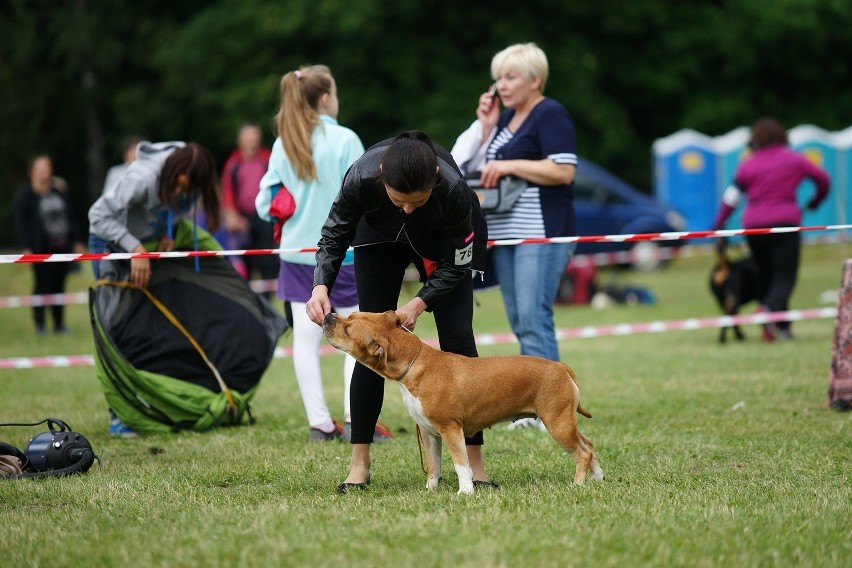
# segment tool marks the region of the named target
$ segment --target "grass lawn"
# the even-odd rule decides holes
[[[274,359],[253,402],[254,426],[123,440],[108,438],[106,406],[92,367],[0,370],[0,422],[34,422],[47,417],[61,418],[90,440],[102,461],[85,474],[68,479],[0,480],[0,566],[421,566],[848,566],[852,557],[852,414],[827,410],[826,394],[834,319],[796,322],[793,342],[763,344],[757,326],[746,327],[747,341],[719,346],[715,329],[561,341],[561,357],[579,374],[583,404],[595,419],[578,418],[581,430],[593,441],[607,477],[604,482],[573,486],[573,461],[545,433],[497,426],[485,433],[488,471],[502,488],[461,497],[449,457],[444,451],[444,479],[436,492],[426,492],[413,425],[394,385],[388,384],[382,418],[397,438],[373,448],[373,484],[364,494],[336,495],[333,488],[346,476],[349,448],[345,443],[307,444],[307,426],[290,359]],[[676,260],[664,270],[650,273],[601,271],[602,282],[648,286],[657,302],[597,310],[584,306],[556,306],[558,328],[719,315],[706,286],[711,258],[698,256]],[[85,305],[68,307],[71,335],[36,337],[27,309],[0,309],[0,357],[91,354],[91,338]],[[822,308],[821,293],[837,289],[848,244],[806,246],[792,308]],[[509,331],[498,291],[478,294],[474,328],[479,334]],[[328,402],[338,418],[342,411],[342,356],[323,357]],[[0,296],[25,295],[31,288],[29,266],[0,266]],[[40,428],[0,427],[0,440],[23,449]],[[72,278],[68,291],[85,290],[92,282],[86,264]],[[517,344],[481,347],[480,355],[516,353]],[[435,337],[433,321],[425,314],[416,330],[423,339]]]

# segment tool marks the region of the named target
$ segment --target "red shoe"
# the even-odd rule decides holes
[[[773,323],[766,323],[762,325],[762,341],[770,343],[775,341],[777,337],[777,326]],[[771,313],[771,310],[765,306],[761,305],[756,309],[756,313]]]
[[[393,437],[393,435],[388,427],[379,421],[375,428],[374,438],[374,442],[380,442],[385,441]]]
[[[379,421],[375,428],[373,438],[373,443],[381,443],[390,440],[393,436],[389,428]],[[341,435],[344,440],[351,443],[351,422],[346,422],[343,426]]]

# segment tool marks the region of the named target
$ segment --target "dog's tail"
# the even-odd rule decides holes
[[[567,369],[569,376],[573,382],[575,386],[578,397],[579,397],[579,384],[577,379],[576,374],[571,367],[562,363]],[[577,412],[584,416],[588,418],[592,418],[591,413],[580,405],[578,400]]]

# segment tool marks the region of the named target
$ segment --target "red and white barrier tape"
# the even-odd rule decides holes
[[[731,229],[712,231],[670,232],[588,236],[577,236],[529,239],[509,239],[488,241],[489,246],[498,246],[528,244],[563,243],[586,243],[607,242],[614,243],[648,241],[669,241],[706,238],[757,235],[783,233],[840,230],[852,230],[852,224],[800,227],[781,227],[750,229]],[[35,254],[0,255],[0,264],[23,263],[63,262],[102,260],[125,260],[133,258],[177,258],[258,255],[289,253],[310,253],[318,251],[316,247],[296,249],[263,249],[208,251],[185,251],[134,253]]]
[[[661,248],[648,255],[637,254],[635,250],[581,255],[573,256],[568,268],[582,268],[590,266],[601,267],[645,261],[659,261],[710,253],[712,245],[688,245],[676,248],[672,247]],[[74,293],[0,297],[0,308],[17,308],[37,306],[68,305],[87,304],[89,295],[85,292]],[[253,291],[260,293],[277,292],[277,280],[272,279],[266,280],[249,280],[249,285]]]
[[[558,329],[556,333],[559,340],[632,335],[644,333],[653,333],[669,331],[683,331],[731,326],[735,325],[762,324],[781,321],[800,321],[812,319],[835,318],[837,314],[837,308],[818,308],[805,310],[796,310],[746,315],[699,318],[671,321],[657,321],[633,324],[626,323],[613,325]],[[16,369],[94,366],[94,359],[90,354],[77,356],[61,356],[27,357],[0,359],[0,369]],[[518,342],[512,333],[485,334],[475,337],[477,346],[488,346]],[[291,357],[293,353],[292,348],[276,347],[274,358],[284,358]],[[320,347],[321,355],[341,354],[341,352],[327,344]],[[438,344],[436,340],[431,339],[423,341],[435,348]]]
[[[88,303],[89,294],[85,292],[79,292],[77,293],[53,294],[40,295],[0,297],[0,308],[13,308],[41,306],[83,304]]]
[[[15,308],[41,306],[64,305],[72,305],[87,304],[89,299],[89,292],[79,292],[75,293],[0,297],[0,309],[5,308]],[[274,292],[277,290],[277,280],[269,279],[271,280],[253,280],[249,282],[250,288],[257,293]]]
[[[609,252],[575,255],[571,258],[569,268],[582,268],[590,266],[603,267],[618,265],[660,261],[701,256],[712,254],[715,248],[712,244],[696,244],[677,247],[662,247],[653,251],[640,253],[635,250]],[[75,293],[19,296],[0,297],[0,308],[16,308],[38,306],[67,305],[84,304],[88,303],[88,292]],[[273,279],[265,280],[258,279],[249,281],[249,285],[252,290],[258,293],[277,292],[277,281]],[[839,241],[835,239],[820,239],[814,242],[822,244],[834,244]]]

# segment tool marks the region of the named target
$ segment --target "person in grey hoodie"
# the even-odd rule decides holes
[[[177,141],[154,143],[143,141],[137,145],[137,158],[117,182],[106,190],[88,211],[90,233],[107,242],[108,249],[117,252],[133,252],[172,251],[174,244],[176,226],[194,210],[199,199],[206,215],[207,226],[214,231],[219,221],[219,184],[215,163],[209,151],[197,144]],[[130,280],[136,286],[146,288],[151,275],[150,259],[145,258],[132,258]],[[122,422],[110,408],[110,435],[128,438],[136,437],[136,433]]]
[[[209,151],[197,144],[177,141],[153,143],[144,141],[137,146],[137,157],[117,183],[108,189],[91,207],[88,214],[91,233],[109,243],[110,249],[119,252],[172,251],[175,226],[192,212],[198,200],[205,211],[207,226],[215,231],[219,220],[219,184],[215,163]],[[131,282],[140,287],[146,287],[151,274],[150,259],[134,257],[131,261]]]

